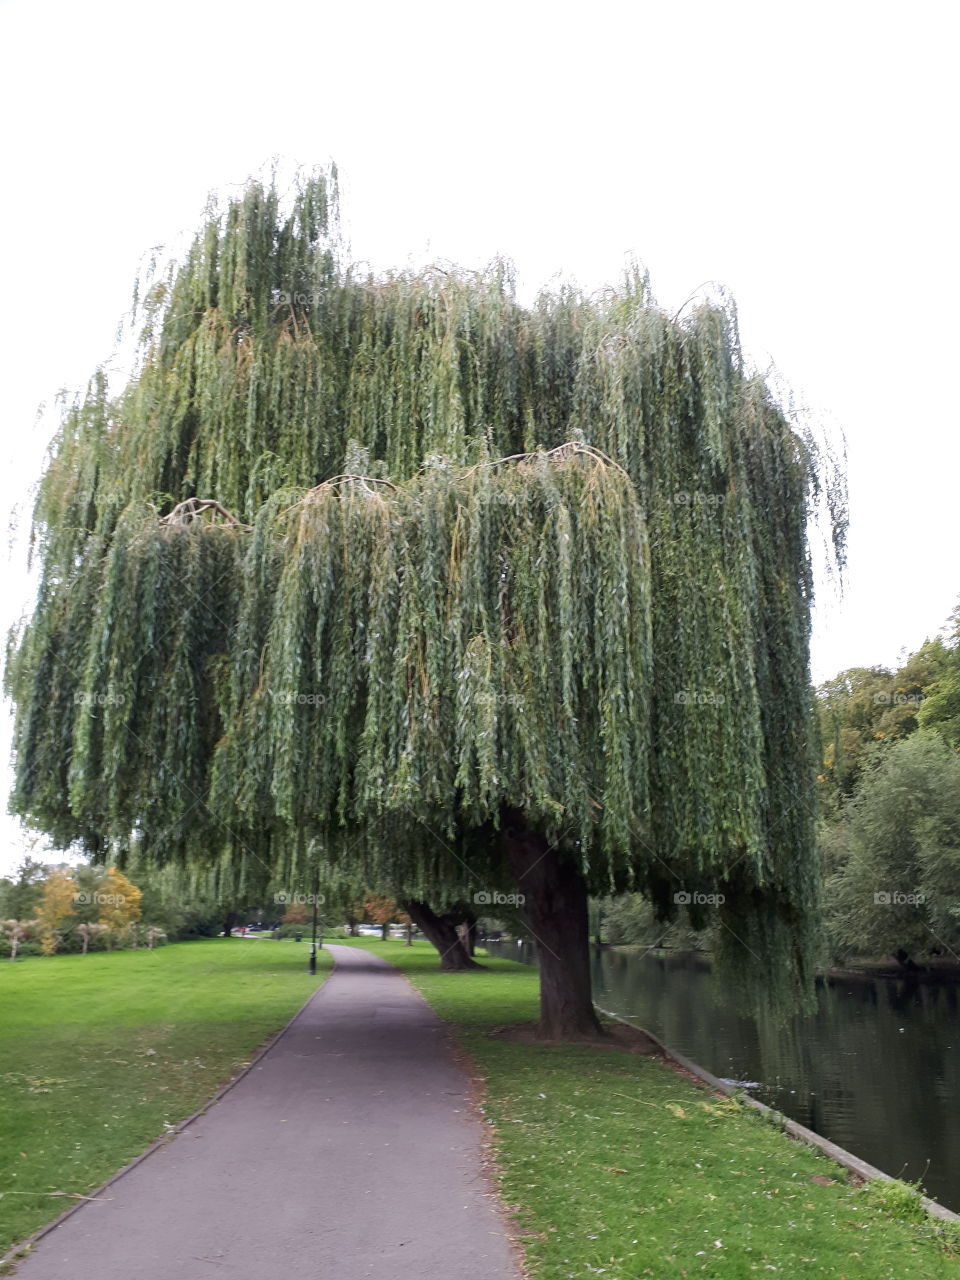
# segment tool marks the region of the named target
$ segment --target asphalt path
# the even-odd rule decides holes
[[[211,1108],[129,1170],[43,1237],[16,1267],[16,1280],[214,1280],[218,1275],[236,1280],[305,1280],[408,1276],[421,1280],[517,1280],[518,1273],[496,1201],[481,1167],[481,1126],[469,1102],[467,1078],[453,1059],[443,1024],[416,991],[386,962],[360,949],[330,946],[337,964],[333,973],[265,1055]]]

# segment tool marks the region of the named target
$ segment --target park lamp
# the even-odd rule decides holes
[[[318,901],[319,893],[315,892],[313,896],[312,931],[312,941],[308,967],[308,971],[311,975],[315,975],[317,971],[318,923]],[[322,930],[320,944],[322,947]]]

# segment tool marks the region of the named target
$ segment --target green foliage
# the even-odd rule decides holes
[[[953,612],[947,625],[948,635],[945,660],[920,709],[918,720],[921,727],[936,730],[954,749],[960,749],[960,605]]]
[[[835,954],[886,955],[902,952],[914,956],[960,951],[960,756],[934,732],[920,732],[879,752],[839,824],[830,830],[830,875],[825,890],[830,934]]]
[[[844,490],[830,461],[791,423],[741,357],[732,307],[704,305],[673,319],[657,307],[643,276],[593,299],[566,288],[521,308],[508,267],[362,278],[338,261],[335,174],[304,180],[284,212],[275,190],[257,184],[208,219],[183,262],[140,288],[141,362],[127,389],[112,399],[101,375],[66,415],[38,495],[34,536],[43,571],[34,617],[12,640],[7,685],[17,704],[15,808],[63,844],[76,841],[99,859],[141,859],[215,881],[219,899],[268,880],[289,885],[322,874],[396,894],[454,897],[502,877],[495,833],[503,807],[515,807],[580,865],[594,892],[640,889],[669,914],[675,889],[723,893],[721,947],[772,991],[807,980],[817,907],[807,658],[811,577],[806,540],[807,518],[825,507],[838,556],[843,554]]]
[[[657,919],[654,905],[641,894],[630,893],[598,900],[596,906],[599,916],[599,930],[602,941],[616,945],[641,945],[648,948],[663,947],[694,950],[716,947],[716,940],[709,925],[703,933],[692,930],[686,920],[681,918],[668,923]]]
[[[10,918],[25,920],[33,918],[43,891],[43,880],[50,869],[28,855],[16,870],[15,878],[0,878],[0,918]]]
[[[279,935],[280,940],[296,939],[299,934],[300,939],[309,942],[312,937],[312,926],[311,921],[304,923],[281,923],[278,929],[271,932]],[[321,931],[318,926],[318,937]],[[325,930],[322,936],[326,936]]]
[[[25,940],[18,943],[16,951],[16,959],[37,956],[41,955],[41,943]],[[7,936],[0,935],[0,958],[11,959],[13,952],[13,944]]]
[[[919,1186],[894,1179],[888,1180],[875,1179],[865,1183],[860,1192],[861,1198],[872,1206],[896,1218],[917,1223],[923,1222],[927,1217],[922,1201],[922,1190]]]
[[[953,669],[934,685],[931,693],[918,715],[919,726],[937,731],[954,749],[960,749],[960,664],[955,662]]]
[[[821,742],[820,791],[826,813],[835,814],[842,802],[854,793],[874,744],[906,738],[919,727],[939,727],[950,741],[953,715],[960,714],[960,703],[954,705],[956,678],[960,668],[960,649],[939,639],[928,640],[895,671],[882,667],[849,669],[819,686],[816,692],[817,717]]]

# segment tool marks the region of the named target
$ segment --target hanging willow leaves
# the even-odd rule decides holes
[[[670,912],[676,893],[721,892],[730,953],[785,989],[807,978],[816,899],[807,653],[812,587],[806,528],[822,506],[842,557],[843,480],[743,362],[731,305],[703,305],[670,319],[638,272],[596,299],[567,288],[519,306],[508,267],[364,277],[339,261],[335,174],[305,179],[284,208],[274,187],[257,184],[208,218],[183,262],[140,287],[141,357],[128,386],[112,398],[101,375],[65,416],[37,497],[34,541],[43,572],[33,617],[11,640],[7,682],[17,706],[15,809],[64,842],[77,841],[99,855],[131,849],[223,888],[232,874],[289,877],[313,868],[415,897],[458,893],[503,874],[493,834],[506,810],[517,811],[579,866],[596,892],[639,887]]]

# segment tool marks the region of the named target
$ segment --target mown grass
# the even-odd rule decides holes
[[[76,1202],[50,1193],[88,1193],[172,1126],[196,1110],[249,1059],[255,1049],[288,1021],[330,970],[329,952],[321,951],[318,976],[307,974],[307,946],[234,939],[213,939],[141,950],[0,962],[0,1254]]]
[[[617,1051],[513,1043],[489,1038],[492,1027],[535,1018],[538,980],[532,970],[508,961],[484,960],[486,973],[440,974],[431,947],[360,939],[352,942],[389,959],[407,974],[443,1018],[453,1023],[483,1082],[485,1114],[494,1131],[502,1198],[513,1208],[532,1273],[540,1280],[569,1280],[698,1277],[726,1280],[777,1274],[792,1280],[931,1280],[960,1276],[956,1234],[918,1213],[918,1194],[898,1183],[854,1188],[840,1167],[790,1139],[754,1113],[715,1096],[655,1061]]]

